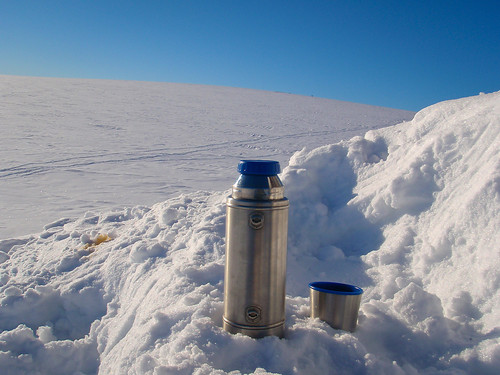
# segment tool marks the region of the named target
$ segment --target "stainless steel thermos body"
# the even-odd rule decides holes
[[[238,167],[241,175],[232,188],[232,195],[227,198],[226,207],[227,211],[226,222],[226,262],[225,267],[223,328],[230,333],[241,333],[256,338],[272,335],[283,337],[284,331],[288,213],[289,202],[284,196],[284,186],[277,175],[280,171],[279,163],[274,161],[242,160]]]

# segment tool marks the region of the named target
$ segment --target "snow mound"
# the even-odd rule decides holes
[[[195,192],[148,207],[136,207],[117,212],[89,213],[77,220],[62,219],[45,226],[44,231],[36,236],[0,241],[0,364],[5,374],[114,374],[123,373],[146,374],[328,374],[466,374],[470,373],[495,374],[500,366],[500,230],[500,92],[436,104],[418,113],[413,120],[393,127],[370,131],[365,136],[294,154],[282,175],[290,205],[286,339],[272,337],[256,340],[240,335],[231,335],[222,330],[225,200],[229,192]],[[325,280],[354,283],[364,288],[358,328],[354,333],[335,331],[322,321],[309,319],[307,282]]]

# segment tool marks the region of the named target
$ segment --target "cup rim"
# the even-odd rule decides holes
[[[309,283],[309,288],[317,291],[330,294],[347,295],[359,295],[363,293],[362,289],[354,285],[347,284],[334,282],[319,281]]]

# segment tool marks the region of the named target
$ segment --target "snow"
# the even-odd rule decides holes
[[[194,190],[195,185],[207,176],[199,176],[188,191],[150,205],[137,205],[119,209],[92,209],[78,217],[53,220],[39,233],[0,240],[0,365],[4,374],[363,374],[496,374],[500,365],[500,211],[500,92],[435,104],[417,113],[414,119],[318,147],[311,142],[291,156],[281,176],[290,205],[285,339],[270,337],[257,340],[241,335],[232,335],[222,330],[225,204],[231,182],[220,190]],[[335,330],[322,321],[309,318],[308,282],[326,280],[356,284],[364,289],[357,330],[353,333]],[[233,182],[237,176],[235,162],[228,174]],[[280,97],[287,94],[253,93]],[[271,147],[278,138],[262,147]]]
[[[43,225],[63,217],[75,219],[89,210],[108,210],[139,205],[150,205],[184,193],[202,190],[224,190],[232,184],[234,167],[240,158],[265,158],[278,160],[284,168],[293,153],[305,146],[315,147],[363,134],[368,130],[396,124],[413,117],[413,112],[275,92],[186,84],[0,76],[0,159],[3,163],[0,167],[0,238],[15,237],[41,231]]]

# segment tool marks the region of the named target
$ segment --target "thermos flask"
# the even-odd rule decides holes
[[[284,197],[284,186],[278,176],[281,167],[277,161],[259,160],[241,160],[237,168],[241,174],[232,188],[232,194],[226,200],[226,255],[224,289],[224,303],[223,328],[230,333],[241,333],[256,338],[272,335],[283,337],[285,317],[285,297],[288,215],[289,200]]]

